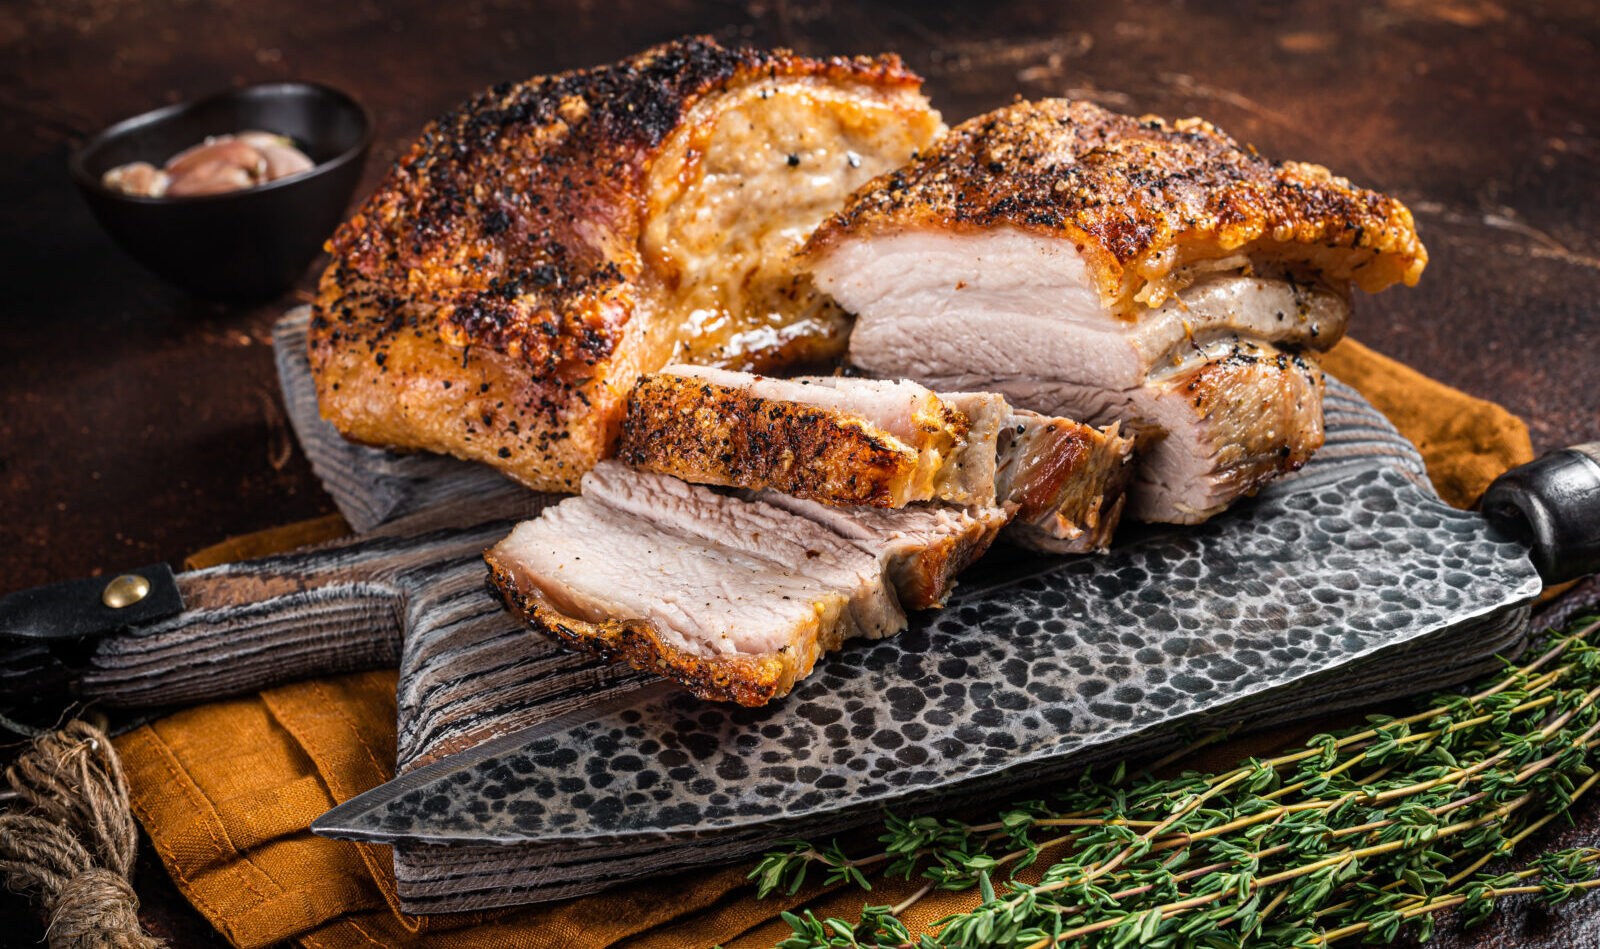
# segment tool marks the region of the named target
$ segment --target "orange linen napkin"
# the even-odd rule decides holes
[[[399,913],[388,847],[324,840],[309,833],[309,823],[327,809],[391,777],[395,752],[395,672],[377,671],[291,685],[176,713],[118,739],[138,819],[181,892],[237,947],[257,947],[291,939],[306,947],[428,946],[455,949],[513,947],[671,947],[721,944],[731,949],[770,945],[788,935],[778,911],[803,904],[822,915],[854,918],[865,900],[859,890],[810,888],[797,896],[758,901],[744,879],[750,865],[711,868],[616,888],[594,897],[487,914],[416,917]],[[1527,429],[1504,409],[1442,385],[1348,340],[1325,358],[1327,370],[1362,391],[1421,450],[1439,493],[1453,505],[1468,506],[1499,472],[1533,457]],[[236,539],[191,557],[191,567],[231,561],[340,536],[348,527],[336,516]],[[916,903],[904,920],[915,928],[976,904],[977,894],[936,892]],[[1310,734],[1293,727],[1213,748],[1207,759],[1229,760]],[[919,884],[882,880],[869,896],[872,904],[898,903]]]

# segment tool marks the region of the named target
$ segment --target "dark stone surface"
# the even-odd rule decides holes
[[[1359,301],[1353,335],[1457,387],[1501,402],[1528,420],[1539,450],[1600,435],[1600,320],[1592,314],[1600,292],[1600,70],[1595,67],[1600,20],[1589,2],[1495,3],[1490,0],[1390,0],[1384,3],[940,3],[632,2],[327,3],[286,0],[274,4],[23,0],[0,7],[0,200],[0,260],[6,261],[0,384],[0,591],[182,555],[223,537],[332,510],[286,430],[273,376],[268,329],[284,304],[228,309],[195,302],[144,273],[111,246],[72,189],[63,161],[69,143],[117,118],[237,83],[286,78],[327,81],[365,100],[380,128],[364,191],[428,118],[493,81],[606,61],[683,32],[710,31],[725,41],[790,44],[807,53],[896,50],[929,79],[929,91],[951,122],[1021,96],[1078,95],[1127,111],[1205,115],[1269,155],[1314,160],[1409,202],[1434,258],[1421,287]],[[1600,929],[1588,900],[1540,919],[1518,917],[1483,931],[1479,944],[1593,944]],[[145,870],[140,885],[150,922],[190,946],[210,938],[158,870]],[[0,912],[9,933],[39,932],[29,911],[7,895]],[[1578,831],[1591,841],[1600,825],[1589,807]]]

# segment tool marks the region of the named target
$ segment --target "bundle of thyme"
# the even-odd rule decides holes
[[[1519,871],[1492,870],[1519,844],[1560,815],[1600,779],[1595,767],[1600,739],[1600,617],[1590,615],[1540,637],[1524,662],[1471,689],[1435,694],[1405,717],[1370,716],[1365,728],[1313,737],[1297,752],[1264,760],[1248,759],[1229,772],[1158,779],[1147,772],[1130,779],[1121,766],[1104,779],[1085,773],[1073,788],[1005,810],[989,823],[888,816],[876,852],[851,855],[838,846],[789,841],[765,857],[751,874],[763,897],[781,889],[794,894],[810,873],[871,891],[873,877],[921,879],[922,887],[897,906],[867,906],[857,921],[783,913],[794,933],[782,947],[1048,947],[1064,944],[1113,946],[1317,946],[1344,940],[1391,941],[1404,930],[1426,940],[1440,910],[1458,909],[1468,924],[1488,917],[1500,896],[1534,892],[1553,904],[1600,884],[1600,849],[1584,848],[1546,854]],[[914,936],[898,917],[931,891],[979,889],[978,907],[937,921],[931,934]]]

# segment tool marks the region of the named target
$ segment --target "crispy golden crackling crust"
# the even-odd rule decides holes
[[[842,640],[839,623],[821,637],[815,636],[777,653],[707,657],[688,654],[664,641],[650,621],[633,619],[612,619],[596,622],[574,618],[554,608],[536,588],[522,589],[511,571],[486,554],[491,580],[507,608],[532,629],[606,661],[625,661],[637,669],[670,678],[700,698],[757,707],[789,693],[795,682],[810,673],[819,654],[838,648]]]
[[[494,86],[429,126],[376,191],[333,236],[312,319],[309,348],[323,414],[352,441],[447,452],[490,463],[536,489],[568,491],[609,446],[621,413],[621,396],[638,372],[661,364],[638,312],[645,181],[652,161],[697,102],[738,85],[773,78],[808,77],[886,91],[917,88],[921,81],[894,57],[814,60],[779,51],[729,50],[702,36],[669,43],[618,64]]]
[[[900,507],[914,498],[932,472],[912,446],[858,416],[787,401],[756,397],[743,390],[672,373],[641,376],[629,396],[616,458],[635,469],[671,475],[688,481],[755,489],[766,488],[824,503]],[[965,441],[966,417],[948,407],[942,420],[923,420],[935,442],[955,447]]]
[[[1074,241],[1106,306],[1119,313],[1132,313],[1137,299],[1156,307],[1181,286],[1171,280],[1185,264],[1259,250],[1277,259],[1304,261],[1330,281],[1351,280],[1370,293],[1398,282],[1415,285],[1428,259],[1408,208],[1392,198],[1358,187],[1315,164],[1269,161],[1201,119],[1170,122],[1154,117],[1135,118],[1114,113],[1087,102],[1049,99],[1015,104],[964,122],[910,163],[859,188],[846,207],[815,231],[802,253],[816,260],[844,237],[919,227],[974,229],[1005,225]]]

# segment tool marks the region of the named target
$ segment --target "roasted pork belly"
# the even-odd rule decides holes
[[[315,305],[309,345],[322,413],[346,438],[375,445],[443,452],[491,464],[536,490],[569,491],[613,443],[634,378],[674,359],[759,369],[830,358],[843,350],[847,322],[796,266],[792,251],[862,182],[905,161],[942,128],[911,73],[895,58],[814,60],[783,51],[729,50],[698,37],[670,43],[618,64],[493,87],[433,124],[336,235]]]
[[[943,603],[956,572],[983,552],[1004,518],[997,514],[970,514],[959,510],[878,512],[899,518],[873,537],[867,520],[848,530],[764,501],[739,497],[606,461],[582,479],[583,493],[544,510],[484,554],[494,583],[511,611],[535,629],[585,651],[670,676],[701,697],[757,706],[784,694],[810,671],[818,657],[854,635],[875,638],[893,634],[905,626],[905,610]]]
[[[1117,422],[1103,430],[1074,421],[1016,409],[1006,419],[999,438],[999,469],[996,479],[997,494],[1009,505],[1011,519],[1004,532],[1009,539],[1022,546],[1051,553],[1083,553],[1103,551],[1108,547],[1123,510],[1126,487],[1133,472],[1132,440],[1119,436]]]
[[[1070,420],[1017,411],[995,392],[936,393],[914,383],[842,377],[775,379],[718,369],[671,365],[639,381],[631,395],[617,458],[630,466],[694,482],[768,491],[813,502],[895,509],[932,500],[975,510],[998,509],[1021,518],[1013,535],[1024,545],[1055,552],[1103,551],[1121,515],[1132,442],[1111,430],[1103,431]]]
[[[740,503],[714,495],[677,479],[657,475],[645,476],[613,462],[601,462],[583,481],[584,497],[597,504],[644,520],[677,536],[697,539],[708,545],[787,565],[785,569],[847,593],[850,606],[845,618],[844,635],[880,638],[902,629],[906,620],[894,591],[886,585],[882,570],[858,557],[832,538],[824,539],[782,512],[764,504]]]
[[[912,502],[935,499],[961,504],[993,503],[992,477],[995,431],[971,430],[967,416],[921,385],[905,382],[826,377],[773,378],[732,371],[676,365],[640,378],[629,397],[616,457],[635,468],[673,475],[697,483],[773,490],[830,503],[900,507]],[[962,463],[963,454],[988,452],[989,478]]]
[[[1143,520],[1196,522],[1307,459],[1320,444],[1320,377],[1308,352],[1325,349],[1343,335],[1352,285],[1373,293],[1397,282],[1414,285],[1428,259],[1405,206],[1307,164],[1267,161],[1198,119],[1174,123],[1116,115],[1088,103],[1048,100],[1012,106],[963,123],[905,167],[871,181],[813,235],[802,253],[817,283],[857,317],[848,357],[873,374],[914,379],[936,389],[971,388],[1000,392],[1015,406],[1101,425],[1117,422],[1139,441],[1144,460],[1129,499],[1129,512]]]

